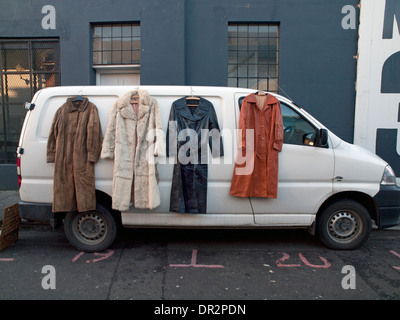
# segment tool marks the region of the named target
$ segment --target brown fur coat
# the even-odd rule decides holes
[[[53,212],[65,212],[77,210],[81,212],[95,210],[96,206],[95,187],[95,175],[94,164],[98,161],[100,154],[102,142],[102,134],[98,111],[97,107],[86,98],[82,101],[72,102],[75,98],[68,98],[66,102],[57,110],[53,120],[47,143],[47,163],[54,163],[53,196]]]

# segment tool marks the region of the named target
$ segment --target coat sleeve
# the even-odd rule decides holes
[[[105,159],[106,158],[114,159],[115,141],[116,120],[117,112],[117,107],[118,101],[116,101],[112,107],[109,113],[109,116],[107,125],[106,129],[102,146],[101,154],[101,158]]]
[[[283,122],[280,104],[279,101],[276,106],[275,116],[274,133],[275,137],[273,146],[275,150],[280,151],[282,150],[283,142]]]
[[[168,123],[166,137],[166,155],[167,157],[176,155],[177,153],[177,136],[178,132],[176,115],[175,108],[175,104],[173,103],[171,107]]]
[[[89,119],[87,129],[87,143],[88,157],[88,161],[93,162],[97,162],[100,156],[102,145],[102,133],[100,120],[97,107],[93,105]]]
[[[239,143],[238,148],[242,150],[242,151],[246,150],[246,119],[247,115],[248,107],[247,99],[245,98],[242,103],[241,108],[239,120],[239,134],[238,141]]]
[[[211,104],[210,103],[209,120],[209,144],[211,149],[211,153],[213,157],[222,157],[224,156],[224,152],[223,143],[221,132],[216,113],[213,105]]]
[[[165,142],[164,136],[165,137],[162,125],[161,117],[158,103],[156,99],[154,99],[155,106],[154,110],[155,114],[155,126],[154,126],[156,131],[155,134],[155,142],[154,155],[155,157],[160,156],[160,157],[166,155]]]
[[[46,163],[55,163],[56,143],[58,135],[58,128],[60,117],[61,108],[59,108],[54,115],[47,143]]]

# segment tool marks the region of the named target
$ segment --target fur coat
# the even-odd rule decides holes
[[[102,144],[102,131],[97,107],[86,98],[82,101],[73,101],[75,98],[68,98],[66,102],[57,110],[53,120],[47,143],[47,163],[54,163],[53,196],[53,201],[52,208],[53,212],[66,212],[78,210],[80,212],[96,210],[95,182],[95,171],[94,167],[99,158]]]
[[[156,99],[150,96],[147,90],[137,89],[126,93],[117,100],[111,108],[102,147],[101,158],[107,158],[114,159],[112,198],[112,208],[121,211],[127,211],[132,204],[135,208],[152,209],[160,206],[160,194],[157,179],[157,171],[155,157],[165,155],[165,143],[158,103]],[[137,114],[130,103],[131,95],[139,95],[139,105]],[[130,203],[133,194],[134,203]]]

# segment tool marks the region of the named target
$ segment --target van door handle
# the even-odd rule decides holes
[[[341,181],[343,180],[343,177],[341,176],[337,176],[332,180]]]

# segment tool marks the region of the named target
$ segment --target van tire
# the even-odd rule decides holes
[[[68,212],[64,220],[64,232],[69,242],[78,250],[86,252],[98,252],[103,251],[110,247],[116,239],[118,231],[118,226],[116,221],[110,210],[97,202],[95,211],[79,212]]]
[[[367,241],[371,232],[372,226],[371,218],[366,208],[356,201],[345,199],[334,202],[324,209],[317,217],[317,232],[322,242],[329,248],[339,250],[350,250],[357,249]]]

